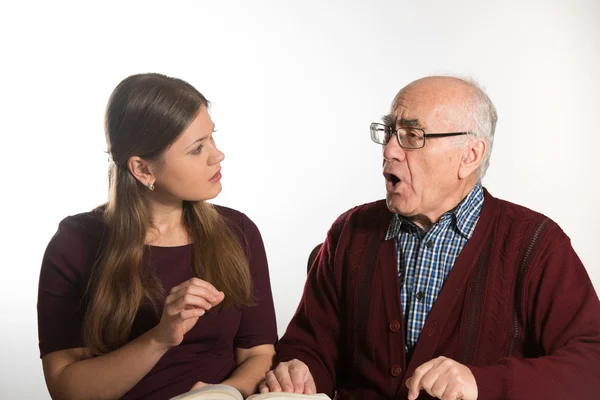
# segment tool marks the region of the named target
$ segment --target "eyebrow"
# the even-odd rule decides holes
[[[420,119],[407,119],[401,118],[400,121],[399,125],[403,127],[417,128],[421,128],[421,124],[419,120]]]
[[[194,145],[200,142],[201,142],[207,138],[207,136],[200,138],[196,140],[185,148],[185,150],[187,150]],[[213,123],[213,127],[212,132],[216,132],[215,131],[216,126]]]
[[[423,128],[418,118],[416,119],[410,119],[400,118],[398,125],[402,127],[417,128]],[[392,114],[388,114],[384,116],[383,115],[382,120],[384,124],[391,127],[395,129],[397,124],[396,121],[396,117]]]
[[[392,114],[388,114],[382,117],[382,119],[383,123],[388,126],[393,127],[391,128],[395,127],[395,116],[392,115]]]

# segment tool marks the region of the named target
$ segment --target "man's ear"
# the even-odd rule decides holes
[[[461,157],[458,173],[459,179],[464,179],[468,177],[482,165],[487,149],[487,144],[482,138],[468,143]]]
[[[151,169],[149,162],[138,156],[133,156],[128,159],[127,164],[128,168],[131,173],[142,185],[146,186],[153,185],[156,179]]]

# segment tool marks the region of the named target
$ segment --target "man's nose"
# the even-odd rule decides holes
[[[405,149],[401,147],[398,140],[396,136],[394,135],[383,148],[383,156],[385,160],[396,160],[400,161],[405,159]]]

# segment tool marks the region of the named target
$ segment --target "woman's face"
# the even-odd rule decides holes
[[[202,106],[197,116],[182,134],[168,149],[156,163],[150,164],[155,178],[155,194],[164,197],[171,197],[178,200],[195,201],[212,199],[218,195],[222,188],[220,181],[221,177],[221,168],[220,164],[224,159],[224,154],[218,150],[213,139],[214,125],[206,107]]]

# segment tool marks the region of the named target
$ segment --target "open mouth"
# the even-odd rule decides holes
[[[388,173],[384,173],[384,178],[385,176],[386,181],[391,183],[392,187],[395,187],[400,181],[400,179],[396,176],[393,174]]]

